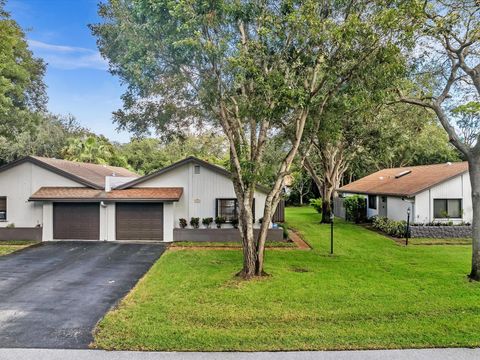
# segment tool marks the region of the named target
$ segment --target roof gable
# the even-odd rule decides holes
[[[33,156],[28,156],[21,159],[0,167],[0,172],[4,171],[11,168],[26,162],[29,162],[48,170],[77,182],[80,184],[97,189],[103,189],[105,184],[105,177],[114,175],[121,177],[138,177],[138,175],[124,168],[111,166],[76,162],[58,159]]]
[[[468,171],[468,162],[452,163],[429,165],[406,167],[386,169],[378,171],[338,189],[339,192],[379,195],[408,196],[412,196],[432,187],[462,174]]]
[[[146,181],[156,177],[187,164],[193,163],[204,167],[218,174],[225,176],[231,180],[232,176],[231,172],[219,166],[200,159],[193,156],[190,156],[186,158],[156,171],[142,177],[140,177],[134,180],[117,187],[117,189],[124,189],[136,186]],[[257,189],[265,193],[269,193],[269,189],[266,187],[261,185],[257,185]]]

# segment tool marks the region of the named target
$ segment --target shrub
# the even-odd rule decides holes
[[[374,217],[373,220],[372,226],[377,229],[388,234],[389,235],[395,237],[403,237],[406,235],[407,227],[406,221],[397,221],[391,220],[385,217]]]
[[[352,221],[358,223],[365,222],[367,217],[366,214],[367,213],[366,208],[366,197],[359,195],[354,195],[352,196],[348,196],[344,198],[344,205],[346,213],[346,221]]]
[[[187,220],[183,218],[180,218],[179,220],[179,224],[182,229],[186,228],[187,226]]]
[[[220,226],[226,222],[226,219],[223,217],[216,217],[215,219],[216,227],[219,229],[222,227]]]
[[[190,221],[190,225],[194,228],[196,229],[199,228],[199,218],[197,217],[192,217]]]
[[[284,239],[288,239],[289,237],[288,231],[286,225],[284,224],[278,224],[279,227],[282,228],[283,232],[283,237]]]
[[[8,223],[10,224],[6,225],[6,228],[15,228],[16,227],[14,223]]]
[[[206,218],[202,218],[202,223],[206,228],[210,228],[210,227],[213,222],[213,218],[212,217],[208,217]]]
[[[239,220],[236,218],[235,218],[231,220],[231,223],[234,228],[237,229],[239,224]]]
[[[318,199],[310,199],[310,204],[318,213],[322,213],[322,199],[320,198],[316,198]]]

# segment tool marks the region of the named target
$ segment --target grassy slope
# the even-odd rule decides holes
[[[22,249],[37,243],[38,242],[30,241],[26,241],[20,240],[22,241],[1,241],[0,244],[0,256],[9,254],[11,253]]]
[[[100,323],[95,338],[97,347],[109,349],[177,350],[269,350],[380,348],[451,346],[480,346],[480,285],[466,281],[465,274],[469,271],[470,246],[417,246],[405,248],[378,234],[354,225],[340,223],[336,224],[336,254],[332,257],[328,255],[329,227],[318,223],[318,215],[308,208],[291,208],[286,210],[289,225],[300,230],[307,241],[315,248],[311,251],[266,251],[266,271],[271,274],[270,278],[248,282],[239,282],[232,279],[241,262],[241,251],[187,250],[167,252],[116,310],[109,313]]]

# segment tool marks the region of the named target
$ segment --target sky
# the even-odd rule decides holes
[[[42,58],[48,65],[45,79],[48,89],[49,102],[48,107],[49,111],[55,114],[72,114],[84,126],[98,134],[102,134],[114,141],[127,142],[131,136],[126,132],[118,132],[112,120],[112,111],[116,110],[122,106],[120,97],[123,91],[118,79],[108,73],[108,64],[100,55],[96,46],[96,40],[92,35],[87,25],[102,21],[97,13],[97,5],[99,0],[7,0],[6,9],[25,31],[31,49],[35,56]]]

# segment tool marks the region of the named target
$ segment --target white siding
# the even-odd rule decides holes
[[[416,195],[416,214],[415,221],[421,223],[431,222],[436,220],[441,221],[445,221],[448,219],[435,219],[433,208],[434,199],[462,199],[463,211],[463,219],[459,220],[451,220],[457,222],[465,221],[466,222],[471,222],[473,217],[472,201],[471,194],[471,187],[469,174],[465,173],[443,183],[437,185]]]
[[[4,227],[13,223],[17,227],[34,227],[43,224],[43,204],[36,202],[29,202],[28,198],[41,187],[46,186],[66,186],[81,187],[83,185],[31,163],[25,162],[0,173],[0,196],[7,196],[7,222],[0,222],[0,227]]]
[[[414,217],[414,213],[413,204],[398,197],[394,197],[388,196],[387,199],[387,217],[392,220],[398,221],[407,220],[407,209],[410,208],[411,210],[411,216]]]
[[[215,217],[215,200],[218,198],[236,198],[232,181],[230,178],[202,166],[201,166],[199,175],[194,173],[194,169],[195,163],[187,163],[187,164],[152,178],[138,185],[138,187],[183,187],[184,191],[182,197],[174,206],[174,226],[179,227],[179,218],[185,218],[188,222],[191,217]],[[262,217],[265,203],[266,195],[260,192],[256,192],[255,197],[255,212],[256,222],[255,226],[258,227],[258,219]]]

